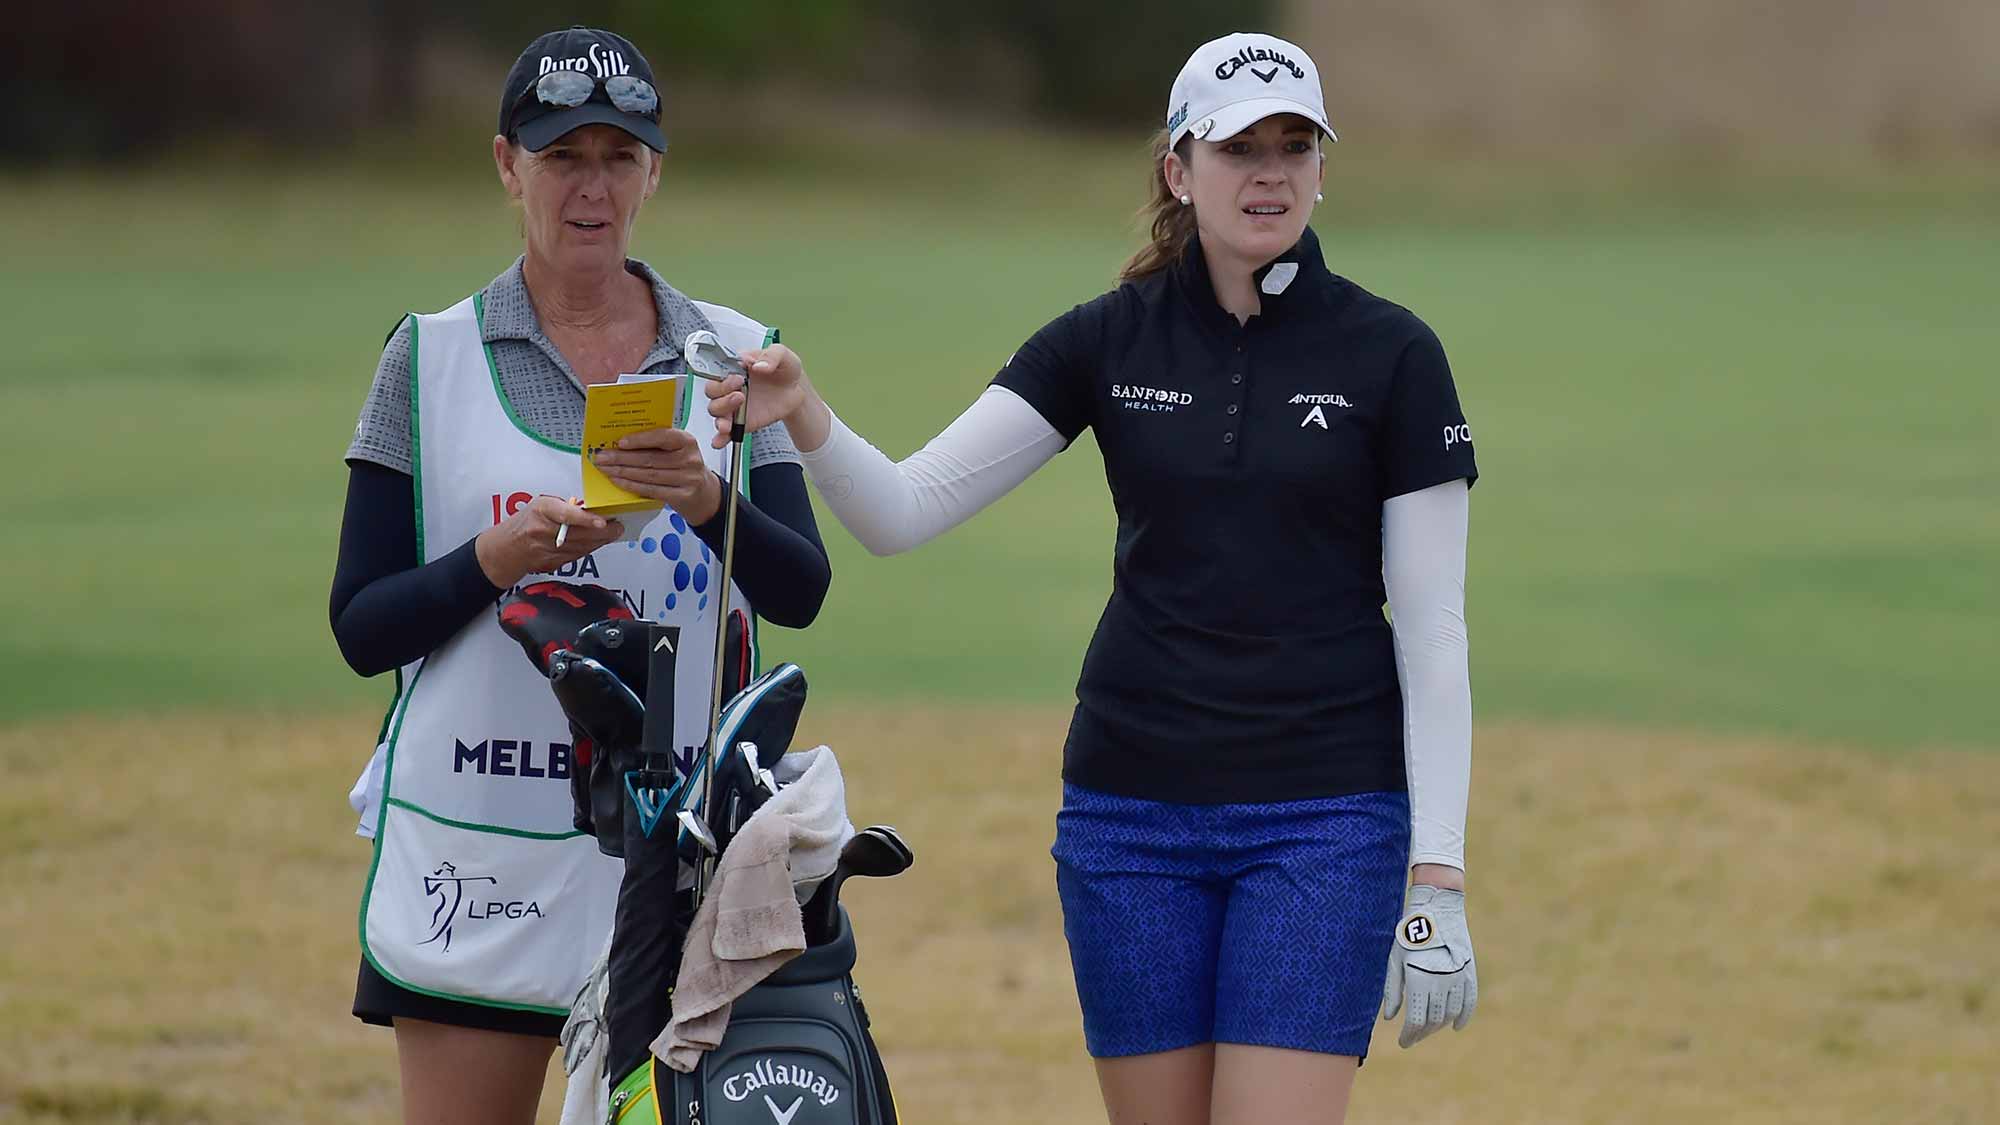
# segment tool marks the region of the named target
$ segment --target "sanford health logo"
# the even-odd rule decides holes
[[[539,61],[538,77],[557,70],[573,70],[590,74],[599,79],[630,74],[631,68],[621,52],[592,42],[585,55],[561,59],[544,56]]]
[[[1135,385],[1113,384],[1110,389],[1111,396],[1120,402],[1123,409],[1152,412],[1174,412],[1178,406],[1191,405],[1193,397],[1190,393]]]
[[[730,1076],[723,1083],[722,1092],[730,1102],[742,1102],[754,1094],[760,1094],[778,1125],[789,1125],[808,1095],[824,1107],[831,1107],[842,1095],[839,1087],[809,1067],[778,1062],[766,1057],[759,1060],[749,1069]],[[781,1108],[778,1101],[769,1090],[778,1087],[800,1092],[790,1098],[789,1104]]]
[[[432,900],[432,912],[429,924],[430,934],[419,945],[441,943],[443,952],[449,952],[456,927],[462,922],[495,919],[515,920],[546,917],[539,903],[532,900],[497,900],[498,879],[490,876],[459,875],[456,866],[447,861],[422,879],[424,893]]]

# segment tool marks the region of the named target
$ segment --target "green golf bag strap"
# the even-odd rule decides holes
[[[662,1117],[655,1082],[655,1070],[659,1065],[658,1060],[650,1057],[632,1070],[613,1090],[609,1100],[609,1125],[669,1125]],[[671,1071],[664,1071],[668,1078],[670,1089]]]

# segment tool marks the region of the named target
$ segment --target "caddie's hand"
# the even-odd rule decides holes
[[[1408,1007],[1398,1043],[1406,1049],[1449,1023],[1456,1029],[1463,1029],[1474,1014],[1478,992],[1476,967],[1465,917],[1464,893],[1420,884],[1410,888],[1389,961],[1381,1019],[1393,1019],[1399,1007]]]
[[[530,573],[551,572],[617,539],[624,531],[619,521],[597,515],[561,498],[543,494],[475,538],[475,554],[489,581],[499,588],[510,589]],[[565,523],[569,526],[560,548],[554,542]]]
[[[775,423],[788,420],[806,404],[811,389],[799,355],[781,343],[765,348],[748,349],[741,354],[753,390],[747,426],[751,433]],[[717,431],[713,444],[719,448],[728,441],[736,412],[742,407],[744,376],[734,376],[722,381],[703,381],[709,396],[709,411],[716,421]]]
[[[599,451],[592,460],[612,482],[635,494],[663,501],[693,524],[707,523],[719,509],[722,497],[720,481],[704,462],[698,439],[686,431],[672,428],[659,428],[628,434],[613,446]]]

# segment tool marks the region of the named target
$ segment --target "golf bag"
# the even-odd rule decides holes
[[[610,1121],[618,1125],[896,1125],[896,1110],[880,1057],[870,1032],[868,1015],[851,977],[856,952],[852,930],[843,911],[836,940],[810,948],[736,1001],[721,1045],[705,1054],[692,1073],[680,1074],[649,1054],[612,1090]]]
[[[891,829],[872,828],[849,842],[858,859],[852,871],[847,853],[804,910],[809,948],[735,1001],[722,1042],[685,1075],[654,1058],[649,1045],[671,1017],[671,990],[698,901],[690,870],[719,856],[742,823],[777,790],[769,769],[790,746],[807,693],[803,672],[787,663],[750,682],[747,631],[731,616],[724,656],[728,703],[715,718],[713,742],[688,766],[670,753],[678,629],[617,616],[578,622],[574,602],[595,608],[603,602],[597,587],[549,590],[560,583],[539,583],[501,602],[501,622],[546,675],[574,730],[595,743],[586,784],[573,784],[578,828],[595,833],[602,851],[625,859],[607,965],[608,993],[603,1010],[613,1125],[766,1125],[894,1125],[894,1101],[852,974],[856,950],[851,922],[838,904],[839,884],[847,874],[892,875],[909,865],[909,851]],[[529,595],[539,603],[537,613],[510,607]]]

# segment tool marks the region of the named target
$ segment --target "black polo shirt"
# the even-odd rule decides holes
[[[1200,249],[1191,246],[1178,265],[1078,306],[1038,331],[992,381],[1026,399],[1068,440],[1094,429],[1118,519],[1113,589],[1083,664],[1065,755],[1064,779],[1091,789],[1182,804],[1269,801],[1405,788],[1402,708],[1382,579],[1382,504],[1391,497],[1476,474],[1471,439],[1440,342],[1418,316],[1328,271],[1311,229],[1295,247],[1259,273],[1262,313],[1243,325],[1218,305]]]

